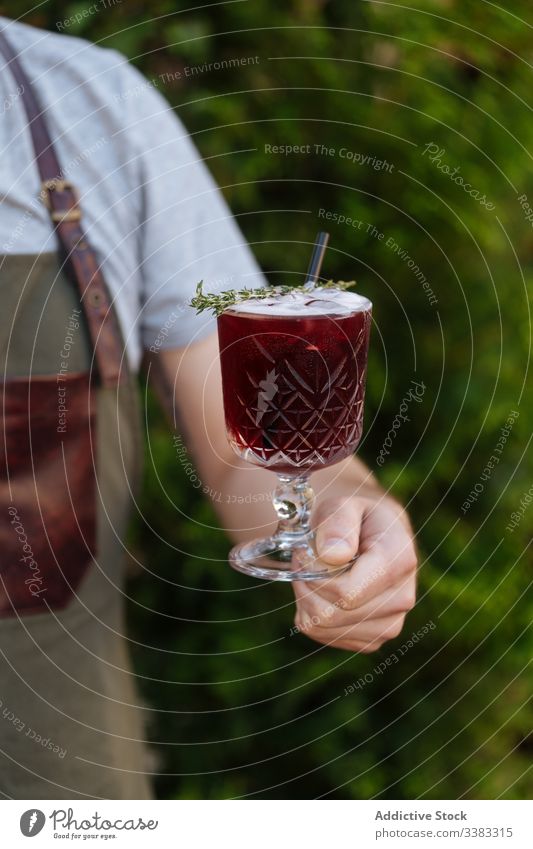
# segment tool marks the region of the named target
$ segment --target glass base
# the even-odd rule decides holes
[[[328,564],[321,560],[316,551],[313,532],[297,538],[288,539],[286,535],[275,535],[268,538],[255,540],[235,546],[229,554],[230,565],[236,570],[260,579],[282,581],[305,581],[322,580],[339,575],[349,569],[357,558],[339,566]]]

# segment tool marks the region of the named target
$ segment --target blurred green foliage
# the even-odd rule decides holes
[[[72,33],[124,52],[158,86],[178,112],[213,171],[270,280],[302,277],[315,231],[325,227],[332,232],[326,275],[356,280],[375,305],[363,456],[372,468],[412,378],[425,383],[423,403],[410,405],[410,422],[403,425],[378,476],[410,508],[421,556],[419,599],[402,635],[372,656],[351,656],[291,635],[291,590],[285,586],[262,585],[232,573],[226,564],[228,540],[218,528],[212,506],[198,495],[176,458],[172,440],[155,407],[149,406],[151,455],[134,543],[150,571],[131,581],[130,621],[135,661],[152,712],[151,733],[158,759],[157,794],[167,798],[255,796],[266,798],[308,798],[326,794],[339,798],[522,798],[531,794],[530,622],[532,505],[512,533],[505,528],[533,480],[527,452],[531,437],[530,311],[533,233],[517,198],[525,192],[533,206],[533,151],[531,7],[527,0],[514,0],[513,13],[483,0],[428,0],[419,10],[393,3],[293,0],[277,5],[260,0],[188,7],[169,0],[126,0],[87,17]],[[497,466],[466,513],[460,508],[478,483],[512,410],[520,411]],[[50,1],[22,19],[47,29],[85,6]],[[372,670],[429,620],[437,626],[380,676]],[[424,151],[430,143],[444,150],[439,159],[495,207],[490,210],[469,194]],[[424,273],[438,302],[431,304],[412,267],[387,245],[391,236]],[[259,57],[256,63],[189,73],[186,68],[241,57]],[[264,145],[311,145],[311,154],[274,155]],[[357,228],[318,217],[320,208],[364,222]],[[341,155],[342,149],[391,164],[379,170]],[[348,696],[344,688],[370,672],[373,681]],[[19,16],[22,3],[2,3],[3,13]]]

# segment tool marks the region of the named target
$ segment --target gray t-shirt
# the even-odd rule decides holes
[[[117,307],[132,367],[138,367],[143,348],[180,347],[199,338],[214,327],[211,317],[197,314],[187,305],[200,278],[208,291],[264,285],[263,277],[222,196],[185,129],[153,85],[115,51],[100,48],[80,39],[47,32],[0,17],[0,22],[36,90],[66,178],[73,182],[80,193],[86,231],[97,253]],[[0,198],[0,254],[38,253],[56,250],[55,236],[46,210],[39,199],[40,184],[22,101],[10,71],[0,57]]]

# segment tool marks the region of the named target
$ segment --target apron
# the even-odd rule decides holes
[[[124,554],[123,540],[138,479],[143,451],[137,389],[132,374],[115,388],[87,388],[86,376],[91,366],[91,346],[80,310],[79,298],[70,281],[61,273],[56,253],[37,256],[7,255],[1,260],[2,314],[0,321],[0,366],[7,382],[28,376],[45,386],[51,399],[43,423],[50,436],[50,405],[55,429],[62,428],[61,405],[68,407],[73,392],[83,392],[93,406],[88,458],[77,456],[74,463],[95,465],[94,492],[87,492],[87,503],[94,497],[95,552],[89,554],[82,534],[70,546],[77,561],[69,564],[69,591],[55,587],[58,604],[41,613],[30,609],[0,619],[0,794],[15,799],[97,798],[126,799],[151,798],[151,790],[144,774],[151,766],[143,743],[146,712],[139,703],[126,647],[123,602]],[[41,573],[33,588],[44,598],[51,578],[37,558]],[[35,548],[35,538],[25,526],[24,508],[13,501],[25,534]],[[38,441],[40,408],[36,406],[31,415]],[[24,550],[17,533],[13,533],[16,554]],[[63,481],[49,481],[50,486],[67,491]],[[88,510],[82,518],[91,533],[91,523]],[[64,397],[58,394],[58,387],[67,387]],[[49,536],[55,534],[53,513]],[[67,430],[75,425],[67,416]],[[57,377],[72,378],[72,385]]]
[[[0,614],[0,794],[17,799],[92,798],[152,798],[145,772],[150,770],[149,751],[144,747],[146,710],[140,705],[127,652],[123,604],[124,554],[123,540],[139,475],[143,449],[136,382],[131,373],[114,388],[89,387],[92,350],[76,290],[60,269],[57,253],[39,255],[6,255],[0,261],[3,306],[0,321],[0,365],[6,384],[10,410],[23,421],[14,427],[16,438],[7,462],[16,454],[17,441],[35,455],[35,489],[40,493],[41,529],[30,524],[25,486],[17,502],[16,485],[10,501],[3,475],[1,511],[7,511],[11,541],[2,545],[0,564],[15,564],[18,574],[1,582],[10,594],[25,593],[20,609]],[[46,480],[46,451],[63,451],[65,480]],[[61,512],[79,517],[77,533],[63,545],[60,534],[66,520]],[[72,419],[72,408],[94,407],[82,419],[82,444],[76,444],[76,411]],[[55,536],[59,540],[58,569],[54,562]],[[8,471],[16,478],[16,456]],[[53,490],[50,508],[47,487]],[[35,608],[32,598],[42,606]]]
[[[151,769],[143,742],[146,712],[138,702],[124,634],[124,538],[143,451],[136,384],[127,367],[119,324],[95,253],[83,229],[82,214],[74,186],[65,179],[37,95],[4,31],[0,29],[0,51],[21,91],[41,186],[41,198],[47,207],[57,238],[59,254],[0,256],[2,310],[0,320],[0,354],[3,424],[0,457],[0,795],[23,799],[92,798],[151,798],[145,773]]]

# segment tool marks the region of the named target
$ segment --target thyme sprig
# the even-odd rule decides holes
[[[355,281],[339,281],[329,280],[325,282],[320,282],[311,288],[304,285],[294,286],[281,285],[256,289],[227,290],[218,294],[203,292],[203,280],[197,284],[195,296],[191,299],[190,304],[199,314],[210,309],[218,316],[227,309],[237,303],[251,299],[257,299],[261,300],[272,296],[288,294],[293,291],[307,291],[311,294],[314,289],[325,289],[332,288],[345,290],[355,285]]]

